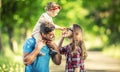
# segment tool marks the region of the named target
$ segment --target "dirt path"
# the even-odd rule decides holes
[[[120,72],[120,61],[117,60],[105,55],[100,52],[88,52],[88,56],[89,55],[85,63],[85,65],[87,72]],[[50,65],[50,70],[51,68],[50,72],[64,72],[65,64],[65,57],[63,56],[62,60],[62,64],[58,66],[53,64],[52,62]]]

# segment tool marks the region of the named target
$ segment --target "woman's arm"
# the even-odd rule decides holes
[[[62,35],[60,40],[58,44],[58,48],[61,48],[62,47],[62,43],[63,43],[65,36],[66,38],[66,33],[67,33],[65,28],[62,32]]]
[[[62,42],[63,44],[64,37],[61,37],[61,38],[58,44],[58,48],[61,48],[62,46]]]

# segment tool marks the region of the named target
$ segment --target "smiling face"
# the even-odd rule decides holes
[[[42,37],[42,39],[46,40],[51,41],[54,39],[54,31],[55,27],[52,23],[48,22],[43,22],[42,24],[41,22],[40,29],[40,33]]]
[[[54,35],[54,31],[52,31],[47,34],[42,33],[42,35],[41,35],[44,40],[51,41],[53,40],[55,36]]]
[[[68,28],[63,31],[62,36],[65,37],[69,38],[74,42],[80,43],[78,42],[83,41],[83,37],[82,28],[78,25],[75,24],[71,27],[73,28]]]

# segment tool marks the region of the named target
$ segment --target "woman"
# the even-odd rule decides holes
[[[60,53],[65,55],[66,57],[66,67],[65,72],[85,72],[84,63],[85,58],[86,60],[87,54],[86,49],[84,44],[83,35],[82,29],[79,25],[75,24],[73,24],[72,29],[68,28],[67,30],[63,32],[62,37],[59,44],[60,52]],[[69,44],[66,46],[62,47],[62,44],[65,37],[69,38],[71,40],[70,44]]]

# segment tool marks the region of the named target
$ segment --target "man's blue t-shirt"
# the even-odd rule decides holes
[[[43,46],[43,48],[39,51],[45,54],[41,56],[37,56],[33,63],[27,66],[25,66],[25,72],[49,72],[49,66],[50,54],[49,56],[50,48],[49,50],[48,46]],[[34,50],[36,42],[34,38],[30,38],[28,39],[27,39],[23,47],[23,52],[26,53],[30,53]]]

